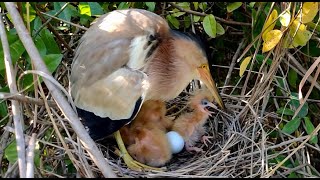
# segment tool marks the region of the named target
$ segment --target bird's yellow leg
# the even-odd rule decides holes
[[[134,160],[130,155],[127,150],[124,144],[119,130],[114,133],[114,135],[116,140],[119,148],[120,150],[121,155],[124,161],[130,169],[132,169],[138,171],[142,171],[142,169],[147,170],[153,170],[162,171],[162,169],[161,168],[157,168],[149,166],[146,165]]]

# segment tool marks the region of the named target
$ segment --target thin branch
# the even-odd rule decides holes
[[[174,7],[180,10],[181,11],[185,12],[199,16],[204,16],[208,15],[208,14],[195,11],[191,10],[188,10],[183,8],[179,6],[174,3],[170,2],[167,3]],[[222,18],[215,16],[214,16],[216,20],[217,20],[223,23],[227,24],[236,25],[247,26],[251,26],[251,23],[238,22],[236,21],[226,20]]]
[[[224,85],[225,86],[227,86],[229,83],[231,76],[231,74],[233,70],[236,63],[237,57],[239,56],[240,52],[240,51],[244,45],[245,43],[244,44],[245,40],[245,37],[240,43],[238,48],[232,59],[232,62],[231,62],[229,70],[227,75],[226,78]],[[225,92],[225,88],[223,88],[222,91],[223,94]]]
[[[51,32],[55,35],[59,42],[63,44],[70,52],[73,52],[73,50],[68,44],[59,34],[53,27],[50,23],[49,21],[47,24],[47,26]],[[37,14],[40,18],[43,23],[47,22],[46,21],[46,20],[42,15],[40,12],[40,11],[35,5],[35,9]]]
[[[50,17],[47,21],[45,21],[41,27],[35,32],[34,37],[36,37],[39,32],[54,18]],[[59,11],[54,14],[54,16],[58,16],[67,6],[69,3],[70,2],[66,2],[61,8]],[[34,4],[37,9],[37,4],[36,3]]]
[[[14,94],[2,92],[0,92],[0,99],[5,99],[16,100],[22,102],[34,104],[43,106],[44,105],[44,101],[40,99],[36,98],[28,97],[30,96],[25,96],[21,94]],[[49,106],[54,107],[58,105],[53,101],[49,100],[48,100],[47,99]]]
[[[68,120],[69,120],[70,124],[82,142],[84,147],[88,152],[94,162],[98,167],[101,171],[102,174],[106,177],[116,177],[115,173],[112,170],[108,162],[104,157],[101,152],[96,145],[85,129],[83,125],[80,121],[77,115],[72,108],[60,90],[56,88],[56,87],[50,80],[44,79],[45,84],[51,93],[53,97],[58,104],[59,107]],[[49,76],[53,78],[51,74],[48,70],[37,49],[30,35],[27,31],[20,16],[19,15],[15,6],[13,2],[4,2],[15,26],[17,32],[31,59],[34,63],[36,69],[42,71]]]
[[[22,125],[23,123],[22,113],[20,109],[20,105],[18,101],[12,100],[12,111],[14,124],[16,141],[17,143],[18,161],[20,178],[25,178],[26,176],[26,163],[25,144]],[[6,33],[5,27],[2,19],[3,19],[1,14],[0,17],[0,35],[3,48],[5,65],[7,78],[8,85],[11,93],[17,93],[16,80],[15,72],[13,69],[9,46]],[[24,25],[22,20],[20,21],[21,25]],[[16,9],[16,14],[19,15],[19,13]]]
[[[34,178],[34,152],[36,139],[36,135],[37,134],[33,133],[31,138],[30,138],[27,150],[27,168],[26,177],[29,178]]]
[[[83,30],[88,30],[88,28],[84,27],[74,23],[67,21],[57,17],[51,15],[46,13],[40,12],[40,13],[50,17],[57,20],[64,22],[79,28]]]

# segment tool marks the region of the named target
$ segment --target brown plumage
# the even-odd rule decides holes
[[[172,156],[172,154],[169,143],[166,136],[165,131],[155,128],[135,127],[134,132],[135,142],[127,147],[129,154],[135,159],[140,162],[148,165],[151,166],[157,167],[162,166],[170,160]]]
[[[206,109],[209,107],[216,107],[211,102],[213,99],[212,95],[205,89],[200,90],[196,91],[194,96],[189,99],[188,105],[192,112],[185,113],[181,115],[175,120],[171,130],[178,132],[185,140],[185,147],[187,151],[198,151],[196,152],[202,151],[202,149],[194,146],[196,142],[202,139],[204,143],[206,143],[208,136],[203,136],[206,131],[204,126],[211,113]]]
[[[166,133],[171,127],[173,123],[172,119],[165,116],[166,112],[166,107],[164,101],[154,100],[147,100],[142,106],[138,114],[134,120],[130,124],[123,127],[120,130],[121,136],[122,134],[124,144],[126,145],[129,153],[133,158],[142,163],[152,166],[162,166],[171,159],[171,154],[170,146],[166,137]]]
[[[134,136],[135,136],[132,131],[133,130],[137,127],[143,127],[141,128],[151,129],[155,127],[165,132],[170,129],[171,129],[173,123],[172,118],[166,117],[165,115],[167,110],[164,102],[159,100],[149,100],[145,102],[144,102],[138,114],[133,121],[129,124],[125,126],[120,129],[120,133],[122,134],[124,143],[128,146],[134,142]]]
[[[224,105],[213,80],[210,73],[207,57],[205,52],[199,40],[190,34],[171,30],[165,19],[151,12],[140,9],[128,9],[126,10],[116,10],[103,15],[95,21],[82,37],[74,58],[71,68],[71,75],[70,79],[71,87],[71,95],[73,99],[79,115],[82,119],[89,130],[90,136],[95,140],[103,138],[115,132],[116,138],[121,151],[124,155],[125,163],[132,163],[130,159],[127,155],[122,143],[121,136],[117,130],[132,121],[138,113],[143,103],[148,100],[158,100],[165,101],[170,100],[178,96],[188,84],[191,80],[196,79],[201,80],[208,88],[220,106],[224,109]]]

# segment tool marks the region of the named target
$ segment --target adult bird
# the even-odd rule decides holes
[[[70,81],[71,85],[71,93],[79,115],[84,121],[85,125],[88,127],[90,136],[95,140],[103,138],[113,133],[116,139],[124,160],[128,167],[133,169],[140,170],[147,167],[133,160],[127,152],[120,135],[119,129],[133,120],[139,111],[143,102],[147,100],[160,100],[165,101],[170,100],[178,96],[188,84],[191,80],[196,79],[201,80],[210,91],[221,108],[225,107],[212,78],[209,69],[206,54],[199,40],[192,35],[174,31],[170,29],[167,22],[160,16],[148,11],[140,9],[129,9],[125,10],[115,10],[99,17],[83,35],[77,48],[74,59],[72,64]]]

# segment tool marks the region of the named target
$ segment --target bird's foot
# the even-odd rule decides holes
[[[199,152],[204,153],[205,151],[201,148],[200,148],[193,146],[186,146],[186,150],[189,152],[192,152],[193,151],[197,153]]]
[[[201,140],[202,144],[203,142],[205,146],[208,147],[207,142],[212,143],[209,139],[213,138],[213,136],[202,136]]]
[[[121,153],[120,150],[116,149],[115,152],[119,157],[122,157],[125,163],[128,167],[129,168],[136,171],[151,170],[160,171],[162,171],[166,168],[157,168],[149,166],[146,165],[139,162],[135,160],[127,153]]]

